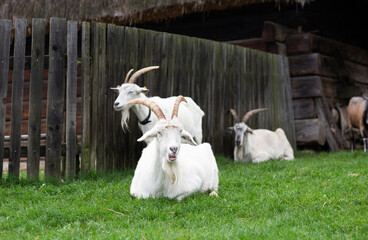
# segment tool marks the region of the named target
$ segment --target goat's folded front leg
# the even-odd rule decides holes
[[[257,163],[263,162],[266,161],[272,157],[268,154],[264,153],[257,155],[256,157],[252,159],[252,162]]]

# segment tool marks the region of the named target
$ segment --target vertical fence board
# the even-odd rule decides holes
[[[93,145],[92,153],[92,157],[96,163],[96,169],[99,171],[103,171],[105,166],[105,141],[104,133],[106,126],[105,122],[106,88],[105,63],[106,55],[106,24],[102,23],[93,23],[92,28],[92,35],[93,39],[92,44],[92,77],[93,81],[92,100],[92,147]]]
[[[24,72],[25,57],[26,37],[26,27],[27,23],[25,19],[15,19],[15,31],[14,54],[14,65],[13,69],[12,90],[12,97],[11,120],[10,150],[9,159],[9,174],[19,177],[20,160],[21,138],[21,128],[23,96]]]
[[[64,68],[65,64],[66,38],[66,20],[61,18],[50,18],[50,31],[49,54],[48,92],[47,93],[47,113],[46,148],[45,171],[45,178],[55,178],[60,177],[60,162],[64,114],[63,112],[64,104],[65,72]]]
[[[115,158],[114,149],[117,149],[118,147],[115,140],[114,135],[109,132],[114,128],[114,123],[115,117],[110,117],[114,115],[113,103],[115,99],[118,94],[108,89],[107,96],[107,102],[106,109],[107,107],[106,121],[106,125],[107,129],[110,129],[106,131],[106,142],[108,143],[106,146],[106,170],[111,172],[114,168]],[[117,29],[115,25],[109,24],[107,30],[107,58],[106,56],[107,64],[107,87],[116,87],[115,80],[116,76],[114,71],[117,66],[118,57],[116,53],[117,49],[117,40],[118,34]]]
[[[115,61],[116,61],[114,70],[115,74],[114,85],[112,86],[120,85],[123,83],[126,72],[127,74],[128,68],[127,63],[123,60],[125,55],[123,47],[125,40],[125,27],[120,26],[115,28],[117,32],[117,37],[114,42],[117,48],[116,54],[117,54]],[[124,163],[127,162],[124,157],[124,153],[125,151],[123,143],[124,139],[124,133],[121,127],[121,114],[116,112],[112,115],[114,116],[115,114],[113,129],[115,129],[113,136],[114,140],[114,144],[116,147],[114,150],[114,169],[119,170],[124,169]]]
[[[6,107],[3,100],[7,97],[8,77],[9,63],[10,47],[11,33],[12,21],[10,20],[0,19],[0,169],[0,180],[2,177],[3,166],[4,150],[4,137],[5,125]]]
[[[40,147],[41,121],[42,105],[43,75],[45,46],[45,26],[46,22],[45,19],[32,19],[32,38],[31,61],[31,73],[30,86],[29,109],[28,141],[27,164],[27,177],[31,179],[39,179]]]
[[[76,159],[76,123],[77,91],[77,55],[78,51],[77,47],[78,41],[77,21],[68,21],[67,26],[67,73],[66,96],[66,177],[75,177],[77,168],[76,167],[77,162]]]
[[[90,64],[90,23],[84,21],[82,24],[81,57],[81,64],[82,94],[82,131],[81,150],[82,154],[81,159],[81,169],[82,173],[86,173],[96,168],[91,156],[91,87]]]

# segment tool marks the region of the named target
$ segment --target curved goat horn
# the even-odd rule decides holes
[[[250,117],[256,113],[268,110],[268,108],[261,108],[259,109],[255,109],[250,111],[245,114],[242,120],[245,124],[249,119]]]
[[[138,77],[147,72],[152,70],[157,69],[160,67],[158,66],[149,66],[151,67],[147,67],[139,70],[132,75],[129,80],[128,83],[134,83]]]
[[[172,119],[175,117],[173,116],[178,117],[178,114],[179,106],[181,102],[182,101],[187,102],[185,98],[181,95],[179,96],[178,96],[174,104],[174,105],[171,118]]]
[[[127,73],[124,83],[127,83],[129,79],[130,74],[135,70],[133,69],[129,69],[131,70]]]
[[[233,109],[231,109],[229,110],[233,117],[236,122],[239,123],[239,118],[235,110]]]
[[[148,99],[141,98],[139,99],[135,99],[127,102],[125,105],[140,104],[144,105],[152,110],[153,113],[157,116],[158,120],[165,119],[166,121],[166,118],[161,109],[156,103]]]

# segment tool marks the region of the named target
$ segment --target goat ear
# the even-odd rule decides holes
[[[187,132],[187,131],[183,129],[181,133],[181,137],[184,142],[191,144],[195,146],[198,144],[194,141],[194,140],[191,134]]]
[[[248,133],[253,134],[253,129],[252,129],[248,127],[246,131]]]
[[[143,87],[139,89],[139,93],[143,93],[145,94],[150,90],[145,87]]]
[[[157,133],[157,132],[156,128],[152,128],[152,129],[148,131],[141,137],[136,141],[140,142],[152,139],[155,137],[156,137]]]
[[[226,133],[230,133],[230,134],[234,131],[234,127],[229,127],[226,129],[225,130]]]
[[[112,90],[118,93],[119,93],[119,88],[109,88]]]

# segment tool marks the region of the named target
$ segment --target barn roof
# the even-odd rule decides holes
[[[130,24],[151,21],[159,21],[171,18],[179,17],[185,14],[217,10],[249,5],[255,4],[270,3],[274,2],[277,6],[282,3],[293,4],[297,3],[303,6],[307,3],[314,0],[82,0],[78,1],[72,0],[50,0],[46,1],[28,0],[5,0],[0,2],[0,18],[26,18],[30,21],[33,18],[38,18],[61,17],[74,20],[92,20],[109,22],[123,24]]]

